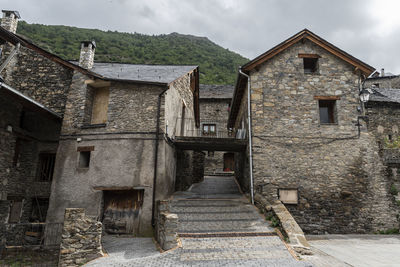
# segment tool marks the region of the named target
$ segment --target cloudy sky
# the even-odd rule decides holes
[[[302,29],[307,28],[349,53],[378,69],[385,68],[385,72],[400,73],[400,1],[392,0],[240,0],[98,0],[0,0],[0,8],[10,10],[18,10],[23,20],[28,22],[55,25],[63,25],[150,34],[164,34],[175,32],[207,37],[218,44],[251,59],[264,52]]]

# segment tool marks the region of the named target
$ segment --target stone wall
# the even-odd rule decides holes
[[[220,132],[226,134],[227,132],[227,123],[229,112],[229,107],[230,99],[214,99],[204,98],[200,100],[200,109],[201,129],[203,129],[203,124],[215,124],[217,132]],[[213,174],[217,172],[223,172],[223,156],[224,152],[215,151],[213,156],[209,156],[207,152],[204,163],[205,173],[209,174]]]
[[[175,191],[184,191],[188,189],[193,183],[197,183],[202,181],[204,176],[204,160],[205,154],[200,151],[185,151],[177,150],[177,168],[175,186]]]
[[[0,141],[0,166],[3,171],[0,172],[0,191],[1,199],[5,200],[9,197],[19,197],[23,199],[23,204],[20,222],[27,222],[31,219],[32,211],[32,201],[36,198],[48,198],[50,194],[51,181],[42,181],[38,179],[39,155],[43,152],[57,152],[58,140],[61,122],[23,108],[23,106],[6,95],[0,92],[0,136],[2,137]],[[6,127],[11,126],[10,131]]]
[[[155,132],[156,124],[158,95],[166,88],[161,86],[112,82],[110,88],[108,111],[108,117],[104,127],[90,128],[81,127],[86,126],[90,120],[89,115],[91,112],[91,105],[87,102],[88,96],[94,89],[86,85],[85,80],[89,79],[85,75],[76,72],[73,77],[71,88],[66,106],[62,130],[62,134],[79,134],[100,133],[139,132],[146,133]]]
[[[373,136],[367,133],[364,124],[360,139],[356,128],[358,99],[357,75],[353,71],[353,67],[309,41],[296,44],[277,55],[251,72],[253,147],[254,179],[256,191],[270,201],[277,200],[277,189],[298,189],[299,205],[285,205],[306,233],[363,233],[376,231],[382,229],[394,228],[397,223],[396,216],[388,190],[391,185],[384,176],[385,169],[378,154],[378,147]],[[320,124],[319,119],[318,101],[314,96],[337,96],[336,111],[337,122],[333,124]],[[298,57],[299,53],[320,55],[318,73],[304,74],[303,59]],[[236,127],[240,126],[240,120],[245,118],[245,111],[237,118]]]
[[[76,208],[74,209],[66,209],[60,249],[59,264],[60,267],[69,266],[80,266],[91,260],[104,256],[103,255],[101,243],[102,224],[94,219],[85,216],[85,210]]]
[[[389,76],[379,77],[367,79],[364,85],[365,88],[369,88],[373,85],[378,85],[379,88],[400,88],[400,75],[398,76]]]
[[[175,248],[179,246],[179,241],[177,231],[178,233],[178,216],[169,212],[169,201],[164,200],[160,201],[157,201],[157,209],[156,232],[156,239],[160,246],[164,251],[169,250]]]
[[[68,92],[70,87],[73,71],[40,55],[34,51],[21,46],[19,51],[10,62],[2,73],[5,83],[18,90],[22,93],[32,98],[45,106],[62,115],[64,111]],[[7,58],[11,50],[15,47],[8,43],[3,46],[3,53],[1,58],[2,62]]]

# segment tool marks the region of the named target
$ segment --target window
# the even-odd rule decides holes
[[[37,174],[37,179],[40,181],[52,181],[53,177],[55,160],[55,153],[40,153],[39,158],[39,162]]]
[[[78,147],[77,150],[79,153],[78,164],[78,168],[88,168],[90,164],[91,155],[91,151],[94,151],[94,146],[81,146],[83,147]]]
[[[319,100],[319,110],[320,120],[320,124],[334,124],[337,122],[335,113],[336,107],[336,100]]]
[[[216,124],[203,124],[203,132],[202,130],[203,135],[216,135]]]
[[[89,151],[81,151],[79,157],[79,168],[88,168],[90,163],[90,156],[91,152]]]
[[[304,72],[305,73],[307,74],[312,73],[316,73],[318,68],[318,58],[303,58]]]
[[[31,216],[29,220],[31,222],[45,222],[48,208],[49,204],[49,198],[32,198],[32,211]]]
[[[107,87],[103,88],[95,88],[94,91],[92,107],[91,114],[91,124],[103,124],[107,122],[107,116],[109,97],[109,89],[110,88]]]
[[[15,143],[14,150],[13,163],[13,167],[17,167],[19,166],[19,162],[21,150],[22,140],[19,138],[17,138]]]
[[[309,74],[314,73],[318,73],[318,60],[320,57],[319,55],[315,54],[299,54],[298,56],[299,58],[303,58],[303,61],[304,73]]]

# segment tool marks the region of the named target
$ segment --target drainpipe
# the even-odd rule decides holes
[[[247,103],[248,107],[248,129],[249,135],[248,139],[249,145],[249,155],[250,175],[250,187],[251,199],[251,203],[254,204],[254,192],[253,171],[253,166],[252,145],[252,136],[251,115],[251,81],[250,76],[242,72],[241,68],[239,68],[239,73],[246,77],[247,79],[247,92],[248,90],[247,95],[248,99]]]
[[[161,101],[163,94],[170,88],[168,87],[162,91],[159,95],[158,97],[157,108],[156,127],[155,144],[155,150],[154,155],[155,153],[154,164],[154,170],[153,185],[152,206],[152,217],[151,221],[153,228],[155,225],[155,208],[156,190],[157,174],[158,156],[159,136],[160,132],[159,128],[160,122],[161,104]]]

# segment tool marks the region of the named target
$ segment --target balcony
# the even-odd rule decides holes
[[[247,140],[245,139],[245,135],[243,131],[239,131],[235,132],[230,130],[219,130],[216,124],[207,124],[202,122],[202,127],[197,129],[185,130],[184,133],[178,134],[172,139],[177,148],[184,150],[216,151],[237,151],[237,152],[245,150],[247,145]]]

